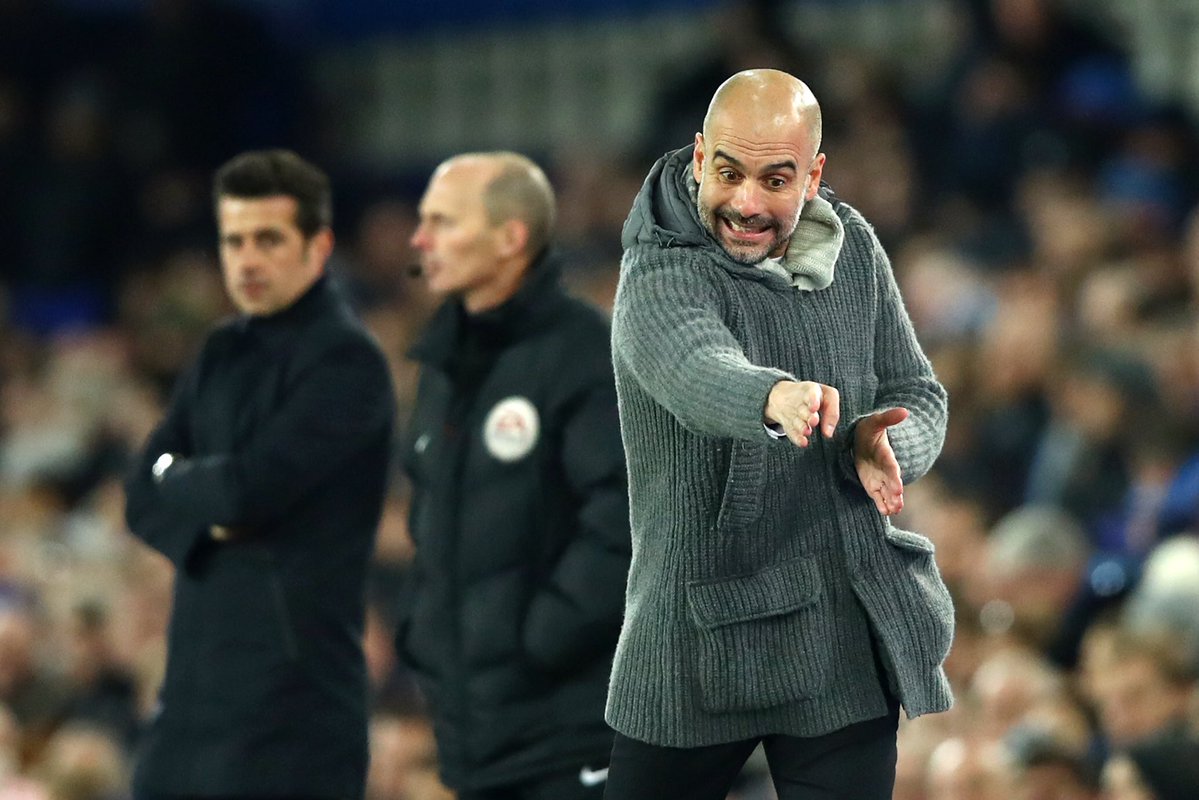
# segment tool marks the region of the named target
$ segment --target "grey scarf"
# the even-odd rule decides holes
[[[832,283],[835,264],[844,240],[844,226],[830,203],[818,194],[803,207],[797,227],[791,237],[785,255],[780,259],[769,259],[759,264],[762,268],[775,272],[789,281],[799,291],[822,290]]]

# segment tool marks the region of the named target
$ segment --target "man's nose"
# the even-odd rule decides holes
[[[429,245],[429,237],[423,225],[417,227],[410,239],[411,246],[418,250],[423,251],[427,250]]]
[[[230,257],[233,263],[239,270],[246,271],[251,271],[255,269],[260,259],[260,254],[254,247],[243,247],[236,250]]]
[[[731,204],[738,214],[744,218],[753,217],[763,213],[766,208],[762,192],[755,182],[747,180],[741,183],[737,188]]]

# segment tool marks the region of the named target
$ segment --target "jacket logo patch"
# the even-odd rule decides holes
[[[483,431],[485,445],[493,457],[504,462],[514,462],[526,456],[536,444],[539,434],[539,416],[536,408],[527,398],[520,396],[512,396],[499,401],[487,415]]]

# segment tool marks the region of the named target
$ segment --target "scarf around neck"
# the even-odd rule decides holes
[[[768,264],[764,263],[764,268],[777,272],[801,292],[825,289],[832,283],[835,264],[844,240],[844,225],[830,202],[818,194],[805,204],[798,223],[782,259],[770,259]]]

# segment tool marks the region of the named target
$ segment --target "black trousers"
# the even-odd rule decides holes
[[[724,800],[749,756],[761,740],[779,800],[891,800],[895,780],[898,707],[893,704],[887,716],[861,722],[822,736],[800,737],[779,735],[695,748],[674,748],[652,745],[617,734],[615,741],[604,800]]]
[[[463,790],[456,793],[457,800],[603,800],[607,764],[597,763],[582,766],[576,769],[553,773],[513,785],[479,790]]]

